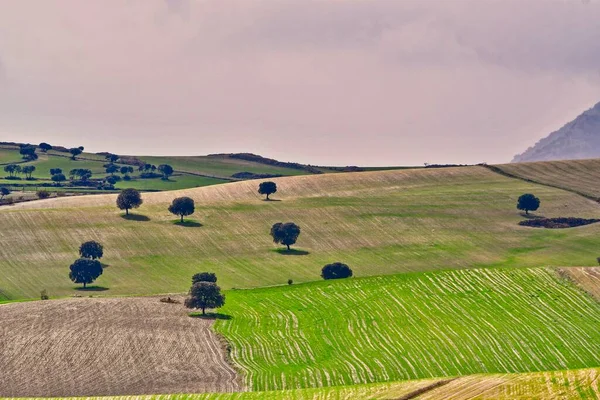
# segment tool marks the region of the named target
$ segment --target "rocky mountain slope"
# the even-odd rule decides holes
[[[600,102],[592,108],[586,111],[575,119],[529,148],[521,154],[517,155],[513,158],[512,162],[522,162],[556,160],[575,159],[600,158]]]

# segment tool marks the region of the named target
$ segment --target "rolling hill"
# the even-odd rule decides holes
[[[319,279],[320,267],[334,260],[349,263],[359,277],[404,272],[494,266],[583,266],[595,263],[596,238],[600,227],[595,225],[565,230],[532,229],[516,225],[521,218],[515,207],[517,197],[524,192],[534,192],[542,199],[542,206],[538,213],[547,216],[599,217],[600,211],[596,203],[573,193],[502,176],[481,167],[385,171],[288,177],[276,179],[279,189],[274,201],[264,202],[258,194],[256,180],[179,191],[144,194],[144,204],[132,219],[124,219],[114,205],[116,195],[59,198],[25,203],[0,208],[0,242],[0,297],[5,300],[38,297],[40,290],[47,289],[52,297],[77,293],[68,278],[68,266],[76,259],[79,243],[92,239],[104,243],[106,270],[96,284],[109,288],[105,295],[153,294],[185,291],[191,274],[203,270],[214,270],[225,288],[242,288],[281,284],[290,279],[301,282]],[[303,229],[296,247],[300,252],[290,254],[278,252],[268,233],[271,225],[281,221],[295,221]],[[183,195],[194,197],[198,208],[193,217],[201,226],[193,227],[176,226],[166,208],[173,198]]]
[[[513,158],[512,162],[525,162],[540,161],[581,159],[600,158],[600,102],[593,107],[580,115],[575,119],[556,131],[541,140],[521,154],[517,155]]]

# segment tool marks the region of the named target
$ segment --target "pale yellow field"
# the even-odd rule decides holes
[[[600,198],[600,159],[588,159],[585,160],[551,161],[544,162],[518,163],[497,165],[497,167],[510,174],[545,184],[551,185],[585,194],[596,198]]]
[[[600,302],[600,267],[571,267],[567,268],[561,268],[559,271],[573,281],[577,285],[595,298]]]

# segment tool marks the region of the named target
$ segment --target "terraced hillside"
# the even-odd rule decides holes
[[[103,262],[110,265],[96,283],[108,289],[103,295],[169,293],[187,291],[190,275],[201,270],[215,271],[223,288],[284,284],[290,278],[297,282],[318,280],[322,265],[334,261],[344,261],[351,265],[358,277],[403,272],[490,266],[586,266],[596,262],[597,239],[600,228],[597,224],[566,230],[533,229],[516,225],[521,218],[515,207],[517,197],[524,192],[533,192],[543,200],[539,213],[548,216],[598,217],[600,213],[597,203],[572,193],[501,176],[482,167],[465,167],[317,175],[278,178],[278,201],[264,202],[257,192],[257,181],[248,181],[180,191],[144,194],[144,204],[133,219],[124,219],[114,205],[116,195],[104,195],[44,200],[0,208],[0,300],[36,298],[44,287],[54,297],[74,294],[76,286],[68,280],[68,267],[76,257],[79,243],[92,238],[105,245]],[[302,233],[296,246],[301,252],[289,254],[277,252],[268,234],[271,224],[280,221],[294,221],[302,227]],[[202,226],[192,227],[176,226],[166,208],[172,199],[186,194],[196,200],[197,210],[193,217]]]
[[[312,283],[294,286],[228,292],[228,302],[221,311],[233,319],[217,321],[215,327],[232,345],[231,358],[244,373],[247,386],[254,390],[273,390],[353,384],[486,373],[504,373],[600,367],[600,304],[549,268],[528,269],[485,269],[406,274],[391,276]]]
[[[540,183],[580,193],[595,198],[600,198],[600,159],[588,159],[584,160],[553,161],[524,163],[517,163],[497,165],[495,166],[508,174],[527,179],[532,180]]]

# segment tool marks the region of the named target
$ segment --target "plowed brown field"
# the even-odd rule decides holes
[[[94,299],[81,298],[65,300],[0,305],[0,397],[53,396],[74,396],[233,391],[241,389],[235,372],[227,363],[219,338],[210,330],[211,321],[188,317],[182,304],[161,304],[157,298]]]

